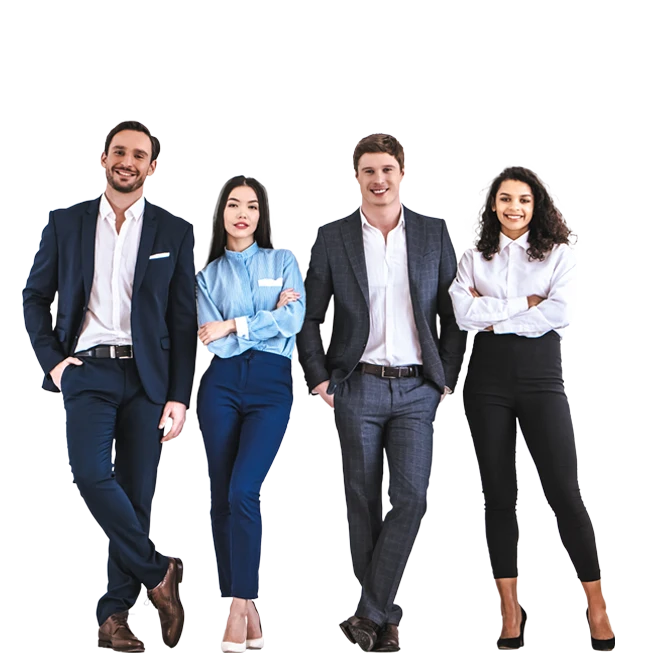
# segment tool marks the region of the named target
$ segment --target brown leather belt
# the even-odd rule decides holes
[[[133,352],[132,345],[124,345],[120,346],[114,345],[99,345],[87,350],[74,353],[74,357],[114,358],[119,359],[130,359],[134,357]]]
[[[424,368],[420,365],[414,365],[398,367],[395,367],[383,365],[378,365],[361,362],[357,365],[356,370],[366,373],[389,379],[407,377],[414,377],[421,376]]]

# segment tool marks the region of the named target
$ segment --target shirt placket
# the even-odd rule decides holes
[[[395,335],[394,316],[394,278],[393,255],[394,250],[392,242],[395,238],[393,229],[388,235],[387,241],[384,245],[385,252],[384,263],[385,306],[385,348],[386,358],[390,365],[393,364],[394,342]]]
[[[128,228],[128,220],[126,219],[120,232],[116,232],[116,225],[115,221],[111,224],[115,240],[112,265],[111,284],[112,308],[112,328],[115,333],[119,334],[121,330],[121,290],[120,281],[122,254]]]

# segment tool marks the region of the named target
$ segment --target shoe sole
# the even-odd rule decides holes
[[[356,644],[355,640],[352,636],[350,632],[350,625],[347,620],[339,624],[340,628],[344,634],[351,643]]]
[[[113,647],[110,641],[102,640],[98,640],[98,647],[103,648],[108,648],[118,652],[127,653],[141,653],[146,650],[143,648],[128,648],[122,649]]]
[[[350,629],[351,635],[354,642],[359,645],[362,650],[368,652],[372,651],[375,644],[375,639],[371,637],[368,633],[357,628],[351,626]]]

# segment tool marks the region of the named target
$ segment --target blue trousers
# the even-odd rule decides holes
[[[163,407],[151,402],[143,390],[134,360],[123,360],[84,358],[83,366],[70,365],[65,369],[61,383],[67,419],[67,439],[69,458],[74,480],[91,513],[109,538],[108,587],[97,608],[97,618],[100,625],[112,614],[127,610],[135,604],[143,583],[149,589],[154,587],[163,579],[168,567],[168,559],[157,552],[149,537],[150,515],[161,448],[162,431],[157,428]],[[116,456],[112,464],[112,449],[115,444]]]
[[[211,488],[211,520],[222,596],[249,599],[257,598],[262,529],[259,496],[260,489],[277,453],[288,423],[292,402],[291,360],[284,356],[260,351],[250,350],[237,356],[223,359],[215,356],[203,377],[199,389],[197,410],[208,459]]]

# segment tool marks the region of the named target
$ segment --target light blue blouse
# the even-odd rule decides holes
[[[208,350],[222,358],[232,357],[250,349],[275,353],[291,358],[295,342],[295,336],[302,328],[305,312],[305,291],[302,277],[294,255],[289,250],[260,248],[255,243],[241,253],[227,250],[224,255],[211,262],[196,276],[198,317],[199,326],[208,322],[235,319],[238,331],[208,344]],[[302,296],[298,299],[276,310],[281,290],[292,288]]]

